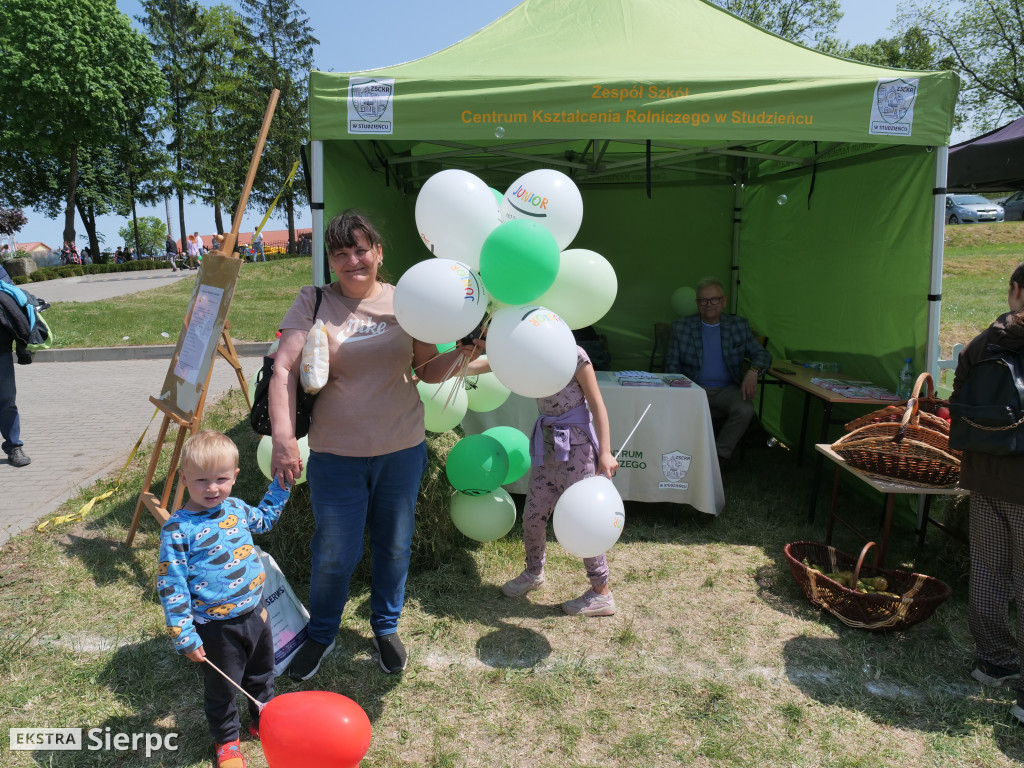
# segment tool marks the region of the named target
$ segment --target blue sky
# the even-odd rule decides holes
[[[347,0],[299,0],[310,18],[320,45],[315,53],[315,65],[320,70],[347,72],[381,67],[420,58],[458,42],[515,7],[520,0],[378,0],[374,2]],[[898,4],[895,0],[841,0],[844,17],[838,29],[838,36],[853,43],[870,42],[891,35]],[[25,210],[30,222],[17,235],[18,242],[42,241],[53,247],[58,247],[62,238],[63,217],[53,220],[31,210]],[[199,205],[186,205],[186,230],[210,233],[214,230],[212,209]],[[99,217],[98,228],[109,248],[118,245],[117,229],[128,222],[119,216]],[[133,18],[141,13],[139,0],[117,0],[118,8]],[[252,230],[265,213],[250,207],[243,221],[242,230]],[[140,210],[138,214],[165,217],[164,205]],[[298,212],[297,226],[310,226],[309,210]],[[268,229],[286,228],[286,222],[276,215],[267,225]],[[76,229],[80,246],[86,243],[84,226],[77,220]],[[177,237],[176,203],[172,201],[173,226]],[[214,5],[213,0],[199,0],[204,5]]]

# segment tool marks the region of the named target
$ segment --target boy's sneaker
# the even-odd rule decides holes
[[[539,588],[544,584],[546,580],[543,573],[535,576],[524,570],[520,575],[504,584],[500,589],[505,596],[512,597],[517,597]]]
[[[372,640],[373,645],[379,654],[379,663],[382,670],[388,674],[400,672],[406,668],[408,656],[404,646],[396,632],[381,636],[374,636]]]
[[[218,768],[247,768],[247,764],[244,757],[241,752],[239,739],[236,739],[229,742],[215,745],[217,764]]]
[[[597,593],[592,589],[588,589],[581,597],[563,603],[562,608],[565,613],[571,615],[596,616],[610,616],[615,614],[616,608],[612,593],[602,594]]]
[[[304,681],[312,677],[319,670],[323,657],[334,650],[335,644],[333,639],[329,646],[308,638],[302,645],[288,668],[289,677],[296,681]]]
[[[984,685],[992,687],[997,687],[1020,677],[1020,671],[1019,667],[1004,667],[982,661],[979,661],[971,674],[973,678]]]

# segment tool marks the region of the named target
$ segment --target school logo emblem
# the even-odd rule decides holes
[[[919,78],[908,79],[898,78],[889,80],[879,79],[874,95],[872,106],[869,133],[879,135],[890,135],[907,136],[911,135],[915,105],[919,87]]]
[[[353,77],[349,79],[348,102],[348,123],[349,133],[391,134],[393,130],[393,109],[394,79],[376,78],[361,78]]]
[[[672,483],[677,483],[687,476],[690,466],[692,457],[679,451],[674,451],[662,455],[662,470],[666,480]]]

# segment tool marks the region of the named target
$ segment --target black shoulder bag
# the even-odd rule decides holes
[[[258,374],[251,407],[250,422],[253,429],[258,435],[271,435],[271,423],[269,413],[269,386],[274,370],[274,356],[264,356],[262,369]],[[295,428],[295,438],[300,438],[308,434],[310,428],[312,411],[317,395],[306,393],[300,383],[297,388]],[[313,320],[315,324],[322,297],[322,288],[316,286],[316,299]]]

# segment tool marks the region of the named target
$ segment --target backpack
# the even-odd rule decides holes
[[[991,343],[986,349],[990,356],[973,365],[964,386],[950,406],[951,423],[949,445],[954,449],[1000,456],[1024,453],[1024,359],[1021,354]]]

